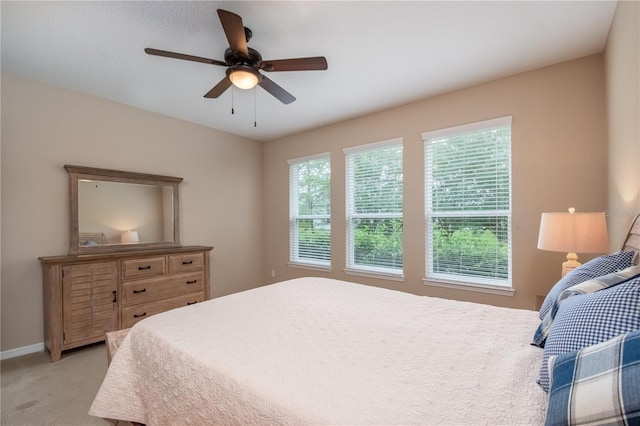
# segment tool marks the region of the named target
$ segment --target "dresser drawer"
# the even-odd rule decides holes
[[[151,316],[168,310],[190,305],[195,303],[204,301],[204,292],[191,294],[142,304],[134,306],[123,307],[121,311],[121,328],[127,328],[132,326],[139,321]]]
[[[166,266],[166,256],[154,257],[126,260],[122,260],[122,280],[141,278],[162,275],[166,274],[167,269]]]
[[[195,271],[200,271],[204,269],[204,253],[188,253],[190,254],[176,255],[169,255],[169,273],[175,273]]]
[[[204,291],[204,272],[195,272],[191,273],[172,275],[160,278],[156,278],[126,282],[122,286],[122,305],[127,306],[192,293]]]

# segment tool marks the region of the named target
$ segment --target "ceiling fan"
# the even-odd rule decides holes
[[[223,66],[227,67],[226,76],[208,92],[203,97],[208,98],[217,98],[229,88],[232,84],[242,89],[249,89],[258,85],[285,104],[293,102],[296,98],[280,86],[265,76],[259,71],[273,72],[290,71],[326,70],[328,66],[325,56],[272,60],[263,60],[259,52],[246,46],[252,35],[251,29],[244,27],[241,16],[219,8],[217,12],[230,47],[225,50],[223,61],[184,54],[149,48],[144,48],[147,54]]]

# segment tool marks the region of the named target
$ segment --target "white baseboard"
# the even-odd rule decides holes
[[[5,351],[0,352],[0,360],[3,360],[13,358],[20,356],[38,352],[45,350],[44,342],[31,345],[17,348]]]

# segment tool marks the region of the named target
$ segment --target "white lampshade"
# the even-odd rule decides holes
[[[576,213],[572,207],[568,213],[561,212],[553,213],[542,213],[537,248],[544,250],[567,253],[566,260],[562,265],[562,277],[579,266],[577,253],[600,253],[609,251],[609,245],[605,214],[600,212],[592,213]]]
[[[250,89],[254,87],[258,84],[259,80],[258,73],[253,69],[248,67],[244,67],[231,70],[229,74],[229,78],[234,85],[239,88],[244,89]]]
[[[139,236],[137,231],[126,231],[121,233],[121,243],[124,244],[138,243],[139,241]]]
[[[537,248],[550,251],[581,253],[602,253],[609,251],[609,245],[605,214],[601,212],[589,213],[575,213],[555,212],[551,213],[542,213]]]

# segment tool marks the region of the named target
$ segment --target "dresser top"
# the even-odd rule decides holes
[[[194,252],[210,251],[214,248],[211,246],[204,246],[197,245],[193,246],[168,247],[160,248],[154,248],[139,250],[97,253],[93,254],[82,254],[54,256],[38,257],[43,264],[53,265],[51,264],[74,263],[80,263],[96,261],[101,261],[116,260],[126,258],[136,258],[152,256],[190,253]]]

